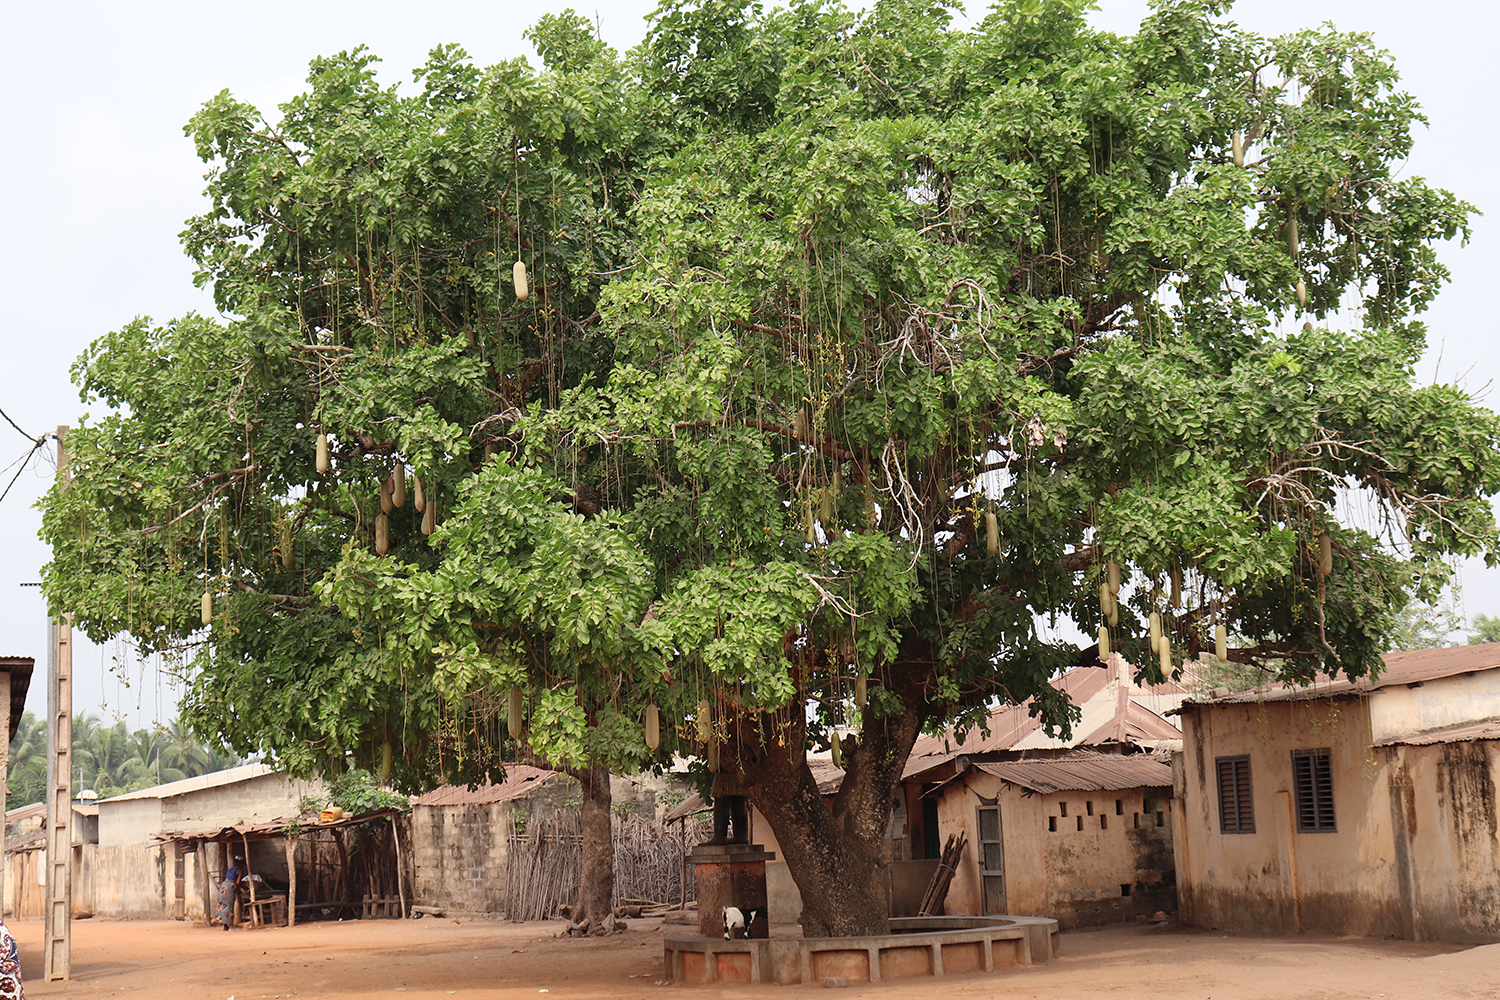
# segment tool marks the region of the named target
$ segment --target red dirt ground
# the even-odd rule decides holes
[[[427,918],[414,921],[353,921],[227,932],[174,921],[81,920],[73,925],[73,979],[69,982],[41,982],[41,923],[35,919],[10,924],[20,944],[28,997],[142,998],[146,1000],[298,1000],[506,998],[635,1000],[673,995],[755,999],[826,995],[823,986],[669,987],[659,985],[663,929],[657,921],[632,921],[630,931],[602,940],[556,939],[559,923],[512,923]],[[982,998],[1206,1000],[1409,1000],[1489,998],[1500,996],[1500,944],[1460,950],[1450,945],[1322,937],[1256,938],[1177,928],[1134,925],[1062,935],[1062,957],[1051,965],[1007,970],[994,976],[852,985],[834,996],[888,1000],[978,1000]]]

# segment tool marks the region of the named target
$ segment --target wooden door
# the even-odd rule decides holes
[[[172,915],[176,919],[180,920],[185,919],[185,871],[186,863],[184,846],[184,841],[180,839],[174,839],[172,843],[174,848],[174,889]]]
[[[978,809],[978,847],[981,887],[981,913],[985,915],[1003,914],[1007,912],[1002,826],[998,803],[980,805]]]

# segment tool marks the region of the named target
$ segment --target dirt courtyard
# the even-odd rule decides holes
[[[41,982],[42,922],[30,919],[10,924],[20,944],[28,996],[170,1000],[288,1000],[519,998],[550,994],[547,1000],[660,998],[671,994],[739,998],[825,995],[906,1000],[1145,998],[1152,1000],[1347,1000],[1413,1000],[1500,997],[1500,944],[1460,950],[1450,945],[1323,937],[1249,938],[1175,927],[1129,926],[1064,934],[1061,959],[1048,966],[1006,970],[994,976],[854,985],[832,994],[819,986],[668,987],[659,985],[663,929],[657,921],[632,920],[630,931],[604,940],[556,939],[557,923],[513,923],[428,918],[414,921],[352,921],[227,932],[174,921],[80,920],[73,925],[73,981]]]

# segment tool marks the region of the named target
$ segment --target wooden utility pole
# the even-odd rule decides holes
[[[48,982],[71,979],[72,862],[72,712],[72,651],[70,618],[65,614],[50,617],[49,731],[46,866],[46,886],[44,978]],[[57,453],[57,486],[63,490],[68,484],[66,441],[67,425],[60,425],[56,430]]]

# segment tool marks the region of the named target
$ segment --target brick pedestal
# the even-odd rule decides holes
[[[718,845],[699,844],[689,855],[696,868],[699,933],[705,936],[723,938],[723,908],[727,906],[765,910],[767,903],[765,863],[775,858],[774,852],[767,852],[757,845],[738,844]],[[756,918],[746,930],[747,938],[769,938],[769,920],[767,914]]]

